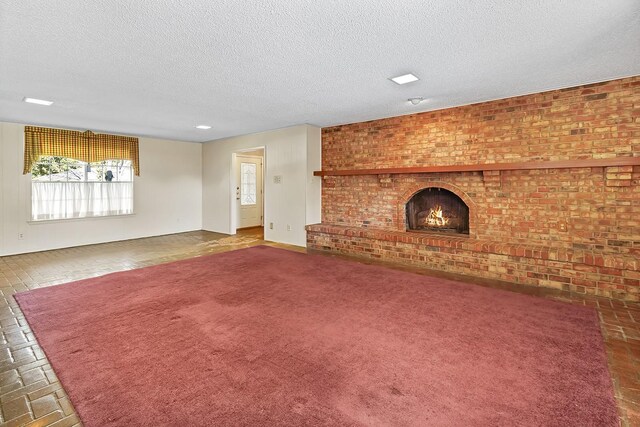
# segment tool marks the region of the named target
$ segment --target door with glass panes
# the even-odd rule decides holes
[[[237,186],[236,190],[237,216],[237,228],[244,228],[258,226],[262,226],[262,157],[256,157],[237,155]]]

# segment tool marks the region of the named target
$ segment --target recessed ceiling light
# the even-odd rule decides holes
[[[419,78],[413,74],[409,73],[410,74],[407,74],[391,78],[389,79],[391,80],[397,84],[401,85],[405,84],[419,80]]]
[[[38,99],[26,97],[23,100],[24,102],[36,104],[41,105],[49,106],[53,104],[53,101]]]
[[[196,128],[199,129],[204,130],[211,129],[211,126],[205,125],[197,125]]]

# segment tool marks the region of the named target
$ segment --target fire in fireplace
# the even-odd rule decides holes
[[[429,187],[418,192],[406,203],[407,226],[407,230],[412,231],[435,232],[469,234],[469,209],[462,199],[454,193],[446,189],[437,187]]]

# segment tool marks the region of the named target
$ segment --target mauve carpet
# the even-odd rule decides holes
[[[618,426],[616,407],[596,312],[589,308],[321,256],[261,246],[108,275],[16,294],[16,298],[36,336],[86,426],[341,425],[496,426]]]

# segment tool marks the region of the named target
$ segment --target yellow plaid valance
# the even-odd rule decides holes
[[[33,166],[42,156],[57,156],[66,157],[89,163],[107,160],[131,160],[133,169],[136,176],[140,174],[138,138],[105,134],[95,134],[89,131],[83,132],[68,130],[25,126],[24,174],[30,173]]]

